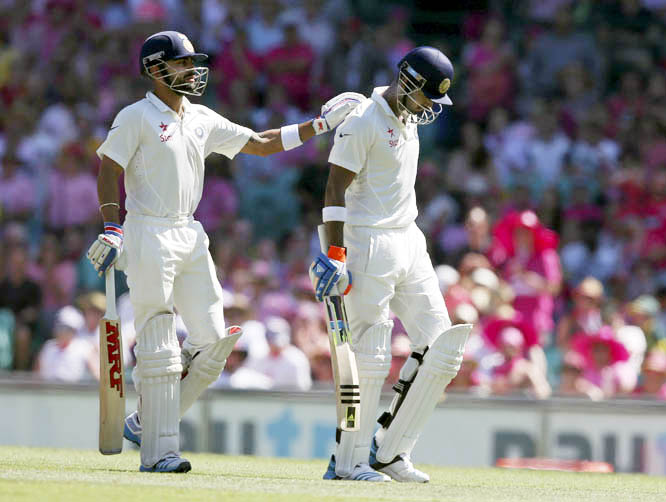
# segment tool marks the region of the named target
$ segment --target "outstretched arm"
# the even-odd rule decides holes
[[[254,134],[239,152],[261,156],[266,156],[298,147],[316,135],[325,133],[335,129],[358,104],[366,98],[359,93],[345,92],[333,98],[322,106],[321,115],[304,123],[288,125],[278,129],[273,129]]]
[[[241,153],[262,156],[266,156],[281,152],[287,149],[283,143],[281,129],[271,129],[253,135],[241,150]],[[315,136],[315,130],[313,126],[314,119],[297,125],[298,136],[298,140],[302,144]]]

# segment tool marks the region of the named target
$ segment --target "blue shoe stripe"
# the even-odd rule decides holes
[[[124,438],[131,442],[140,447],[141,443],[141,437],[132,432],[130,428],[128,426],[126,422],[124,426],[124,430],[123,434]]]

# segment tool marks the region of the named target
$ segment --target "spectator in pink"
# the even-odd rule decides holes
[[[48,212],[47,217],[50,228],[54,230],[60,230],[69,226],[85,224],[98,221],[99,216],[97,186],[96,178],[89,172],[83,169],[83,162],[84,156],[82,148],[77,144],[72,143],[64,147],[56,163],[55,168],[52,173],[49,189]]]
[[[617,364],[629,360],[630,354],[623,344],[616,339],[611,326],[603,326],[596,334],[592,335],[581,333],[575,335],[572,344],[572,349],[582,355],[585,361],[585,366],[581,376],[589,396],[594,399],[602,399],[630,393],[636,385],[636,375],[630,366]]]
[[[551,393],[551,389],[545,377],[545,372],[530,360],[525,357],[529,344],[535,342],[530,336],[529,331],[521,331],[518,324],[504,323],[497,322],[497,328],[490,331],[486,327],[484,334],[490,342],[496,347],[500,357],[497,365],[492,368],[491,390],[497,394],[507,394],[521,389],[525,389],[537,398],[542,399],[549,397]]]
[[[225,103],[229,103],[231,98],[230,91],[231,87],[238,79],[246,85],[251,82],[254,82],[262,68],[262,60],[260,56],[250,48],[248,41],[246,32],[242,30],[237,30],[234,36],[225,46],[216,58],[212,71],[218,76],[217,95],[220,100]]]
[[[553,317],[555,298],[560,292],[562,280],[562,274],[560,262],[557,252],[558,237],[555,232],[544,227],[540,222],[534,212],[529,211],[511,212],[499,221],[493,230],[494,242],[490,252],[490,260],[499,268],[501,277],[510,284],[515,294],[513,306],[516,311],[522,314],[524,321],[533,327],[543,345],[554,328]]]
[[[521,345],[521,356],[529,360],[545,375],[547,367],[546,362],[546,358],[537,333],[531,324],[525,320],[520,313],[514,312],[513,317],[509,318],[497,317],[492,317],[485,322],[482,328],[483,335],[490,347],[496,350],[501,349],[501,334],[505,329],[511,327],[519,331],[523,338]]]
[[[469,104],[467,110],[468,116],[475,121],[485,120],[492,109],[496,107],[511,107],[514,93],[514,55],[510,45],[506,42],[504,23],[499,19],[494,17],[487,20],[483,30],[480,39],[469,47],[464,57],[465,63],[469,71]]]
[[[271,50],[266,57],[266,66],[270,85],[282,85],[285,89],[290,102],[296,103],[303,110],[308,109],[310,97],[310,78],[314,57],[314,52],[310,46],[300,38],[298,31],[298,25],[293,23],[293,20],[287,19],[284,24],[284,39],[283,43]]]
[[[19,160],[12,154],[6,154],[2,159],[0,174],[0,206],[3,212],[3,218],[8,219],[16,219],[24,221],[29,218],[36,205],[35,182],[31,177],[20,168]]]

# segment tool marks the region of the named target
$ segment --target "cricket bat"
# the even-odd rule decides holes
[[[359,380],[355,356],[351,348],[351,335],[344,302],[342,296],[324,297],[324,303],[328,320],[327,324],[331,353],[331,362],[333,371],[336,394],[336,411],[338,427],[344,431],[357,431],[360,427],[360,395]],[[328,240],[324,224],[318,226],[318,230],[321,249],[325,255],[328,251]]]
[[[120,325],[116,309],[114,267],[110,266],[106,272],[106,311],[104,317],[100,322],[99,350],[100,354],[99,423],[99,452],[105,455],[118,454],[122,451],[125,410],[125,403],[122,340]]]

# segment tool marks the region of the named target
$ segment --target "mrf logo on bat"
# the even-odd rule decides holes
[[[116,389],[120,393],[120,397],[123,397],[124,390],[123,388],[122,369],[120,347],[118,328],[116,323],[110,322],[106,322],[106,337],[109,368],[109,386]]]

